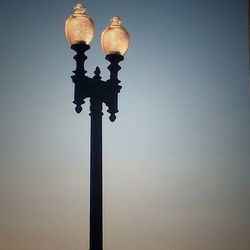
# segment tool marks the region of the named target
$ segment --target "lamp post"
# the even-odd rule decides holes
[[[73,103],[76,105],[75,109],[78,114],[82,111],[82,104],[84,104],[86,97],[90,99],[91,134],[90,139],[90,222],[89,250],[103,250],[103,230],[102,207],[102,114],[102,103],[106,105],[110,114],[109,118],[112,122],[115,121],[118,110],[118,94],[121,89],[118,78],[118,71],[122,68],[118,65],[123,59],[129,45],[129,35],[125,28],[121,25],[121,20],[118,16],[114,16],[111,20],[109,26],[102,32],[101,39],[101,44],[107,60],[111,63],[108,67],[110,74],[110,78],[106,81],[101,80],[100,71],[99,67],[96,67],[93,78],[86,76],[87,71],[85,69],[84,64],[87,58],[85,52],[90,49],[89,44],[93,38],[95,29],[93,20],[87,15],[85,6],[81,4],[77,4],[74,9],[74,13],[66,20],[65,27],[65,31],[66,37],[70,44],[72,49],[77,53],[74,57],[76,64],[76,68],[73,72],[72,80],[75,85],[74,95],[74,99]]]

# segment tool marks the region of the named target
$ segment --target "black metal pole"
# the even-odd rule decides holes
[[[102,203],[102,114],[102,101],[96,97],[92,97],[90,100],[91,131],[90,144],[91,142],[90,159],[90,242],[89,244],[90,250],[103,250],[103,236]]]

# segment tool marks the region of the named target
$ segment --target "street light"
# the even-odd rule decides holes
[[[65,27],[65,31],[66,37],[69,42],[69,43],[74,44],[84,43],[89,44],[92,40],[94,35],[94,31],[95,29],[93,20],[87,15],[85,6],[81,4],[77,4],[74,8],[74,13],[66,20]]]
[[[110,24],[102,33],[101,38],[101,44],[107,60],[111,63],[108,67],[110,74],[110,78],[106,81],[101,80],[100,71],[99,67],[96,67],[93,78],[86,76],[87,71],[85,69],[84,64],[87,58],[85,52],[90,48],[89,44],[93,38],[95,29],[93,20],[87,15],[85,6],[81,4],[77,4],[74,9],[74,13],[66,20],[65,27],[65,31],[66,37],[70,44],[72,49],[77,53],[74,57],[76,64],[76,68],[73,72],[74,74],[71,78],[75,85],[74,98],[75,109],[78,114],[82,111],[82,104],[84,104],[86,98],[90,98],[91,135],[90,140],[91,145],[90,152],[90,235],[89,250],[103,250],[103,244],[102,196],[102,105],[103,102],[108,108],[107,112],[110,113],[109,119],[113,122],[116,118],[116,114],[118,111],[118,94],[121,90],[120,81],[118,78],[118,72],[121,68],[118,63],[124,59],[124,55],[127,51],[129,46],[129,34],[122,25],[120,17],[115,16],[111,19]]]
[[[106,55],[109,54],[115,54],[117,53],[123,55],[127,52],[129,45],[129,35],[125,28],[122,25],[120,17],[116,16],[114,16],[111,20],[109,26],[102,32],[101,39],[101,43],[103,50]]]

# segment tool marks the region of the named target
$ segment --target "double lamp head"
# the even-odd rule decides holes
[[[69,43],[73,45],[76,44],[85,44],[89,45],[92,40],[94,36],[95,30],[95,26],[93,21],[90,16],[86,12],[86,7],[82,4],[77,4],[74,8],[74,13],[66,20],[65,25],[65,31],[66,37]],[[115,15],[111,20],[109,26],[104,29],[101,35],[101,45],[103,50],[106,55],[113,54],[118,54],[124,56],[128,49],[130,41],[129,34],[126,29],[122,25],[121,18]]]

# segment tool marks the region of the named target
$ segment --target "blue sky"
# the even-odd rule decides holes
[[[84,2],[96,26],[96,34],[87,53],[88,59],[86,64],[88,75],[92,76],[96,65],[100,66],[104,80],[108,77],[107,63],[100,45],[100,35],[112,16],[120,15],[131,37],[131,46],[123,62],[119,77],[123,87],[119,97],[119,111],[116,122],[110,123],[106,111],[103,118],[104,194],[104,249],[117,250],[148,250],[154,248],[161,250],[248,250],[250,246],[249,234],[250,228],[249,176],[250,172],[250,128],[247,32],[247,1],[230,0],[210,1],[173,1],[169,0],[141,1],[99,1],[93,0]],[[45,250],[88,249],[89,177],[89,104],[85,103],[83,112],[79,115],[74,112],[73,97],[73,85],[69,76],[76,65],[72,58],[74,54],[64,36],[64,21],[72,13],[75,1],[14,1],[2,3],[0,18],[1,22],[0,113],[0,248],[11,250]]]

